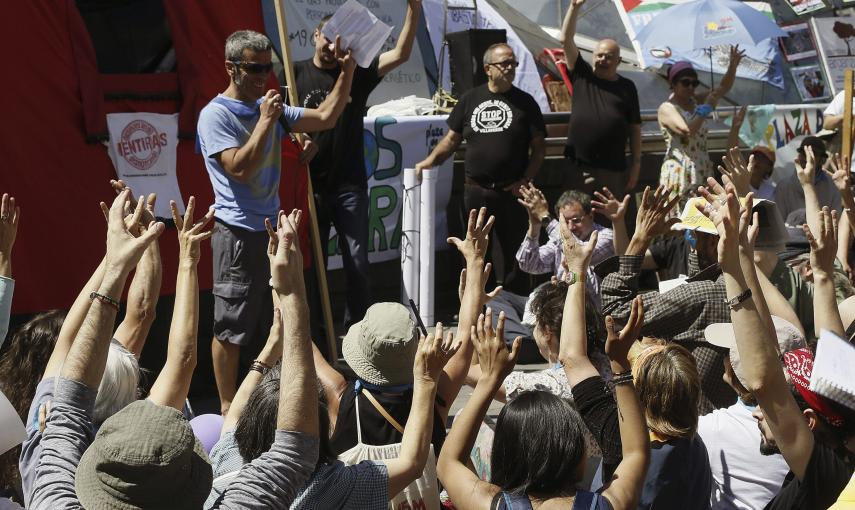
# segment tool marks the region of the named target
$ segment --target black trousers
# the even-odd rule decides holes
[[[470,210],[486,206],[488,214],[495,216],[495,222],[490,235],[490,244],[488,248],[486,260],[492,261],[492,251],[493,242],[497,239],[499,243],[502,260],[502,274],[497,274],[496,262],[488,284],[490,290],[496,281],[500,281],[505,289],[520,294],[528,295],[529,278],[519,268],[515,257],[516,253],[526,234],[528,214],[523,206],[517,202],[517,198],[510,192],[489,189],[472,184],[466,184],[464,190],[465,219]]]

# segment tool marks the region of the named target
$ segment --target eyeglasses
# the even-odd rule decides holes
[[[516,68],[519,66],[519,62],[512,60],[505,60],[507,61],[489,63],[488,66],[494,66],[507,69],[508,68]]]
[[[236,66],[242,68],[249,74],[266,74],[271,72],[273,68],[273,64],[271,63],[264,64],[252,62],[238,61],[231,61]]]
[[[700,85],[700,81],[696,79],[683,78],[685,79],[678,80],[678,83],[685,87],[696,87]]]
[[[581,217],[575,216],[577,217],[573,217],[565,218],[565,220],[570,224],[574,224],[579,225],[577,224],[582,224],[585,219],[585,216]]]

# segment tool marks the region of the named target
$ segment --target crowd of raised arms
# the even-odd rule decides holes
[[[855,219],[849,160],[828,152],[824,140],[810,135],[801,141],[791,174],[771,182],[776,155],[767,147],[750,148],[747,159],[737,145],[745,110],[736,112],[727,153],[716,173],[706,145],[707,119],[732,86],[743,52],[736,46],[719,87],[700,93],[696,70],[687,62],[675,62],[666,76],[672,91],[657,112],[667,147],[657,186],[641,186],[641,124],[636,87],[617,73],[621,49],[611,38],[598,42],[589,65],[573,41],[582,0],[572,0],[561,30],[574,101],[565,153],[568,188],[551,203],[535,184],[545,156],[545,124],[536,100],[513,85],[518,62],[511,45],[493,44],[482,57],[487,83],[464,93],[449,116],[447,135],[415,166],[418,174],[452,157],[465,139],[465,235],[447,238],[462,264],[456,329],[438,323],[422,332],[411,310],[397,302],[372,303],[368,276],[366,175],[362,150],[362,111],[374,86],[410,56],[421,1],[409,0],[404,25],[395,47],[377,56],[367,68],[357,67],[351,53],[323,35],[324,19],[313,34],[314,56],[294,66],[302,107],[288,106],[276,90],[265,90],[272,67],[272,45],[266,36],[246,29],[234,33],[225,41],[227,88],[199,112],[198,148],[212,184],[214,204],[170,202],[173,227],[155,217],[156,195],[137,195],[122,181],[105,182],[104,223],[80,227],[105,230],[106,245],[61,247],[104,255],[67,311],[42,312],[9,331],[14,288],[12,252],[19,229],[43,230],[40,249],[50,249],[50,230],[28,223],[21,210],[40,208],[3,193],[0,216],[0,389],[11,407],[2,422],[24,421],[25,438],[0,430],[0,510],[15,509],[497,509],[840,509],[855,502],[855,411],[810,389],[814,355],[823,334],[855,339],[855,290],[849,254]],[[347,279],[343,364],[326,358],[312,334],[309,310],[319,306],[307,291],[299,233],[308,216],[301,210],[280,211],[281,139],[306,131],[300,162],[310,167],[322,239],[336,226]],[[201,314],[198,266],[205,242],[213,254],[213,338],[210,342],[219,412],[195,416],[187,398],[197,363]],[[150,339],[164,275],[175,276],[175,292],[164,365],[141,367],[140,357]],[[681,209],[707,218],[709,228],[689,231],[676,228]],[[827,129],[842,123],[842,100],[835,99],[824,113]],[[161,257],[162,237],[177,236],[178,253]],[[261,350],[241,371],[240,354],[254,345]],[[503,255],[500,276],[492,270],[492,252]],[[552,275],[535,287],[529,274]],[[547,362],[537,370],[516,365]]]

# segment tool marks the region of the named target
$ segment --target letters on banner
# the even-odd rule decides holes
[[[369,259],[371,263],[400,259],[402,230],[403,168],[413,168],[416,163],[424,159],[448,131],[445,116],[420,116],[416,117],[381,117],[364,119],[364,147],[366,170],[369,176],[368,186],[369,206],[369,236],[368,243]],[[446,162],[438,166],[439,174],[436,191],[435,229],[438,249],[446,249],[447,227],[446,211],[451,192],[452,178],[452,161],[450,157]],[[337,235],[332,228],[328,246],[330,255],[328,269],[337,269],[342,267]]]
[[[180,213],[184,212],[184,205],[178,184],[176,172],[177,162],[177,148],[178,114],[130,113],[115,113],[106,115],[109,133],[108,153],[113,163],[118,178],[131,187],[136,195],[156,193],[158,198],[155,211],[156,217],[171,218],[170,201],[175,201]]]

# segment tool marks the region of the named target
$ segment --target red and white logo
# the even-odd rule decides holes
[[[117,153],[132,166],[143,171],[150,169],[158,160],[162,150],[167,144],[167,137],[165,133],[159,133],[154,126],[145,121],[137,119],[132,121],[122,130],[121,135],[116,147]]]

